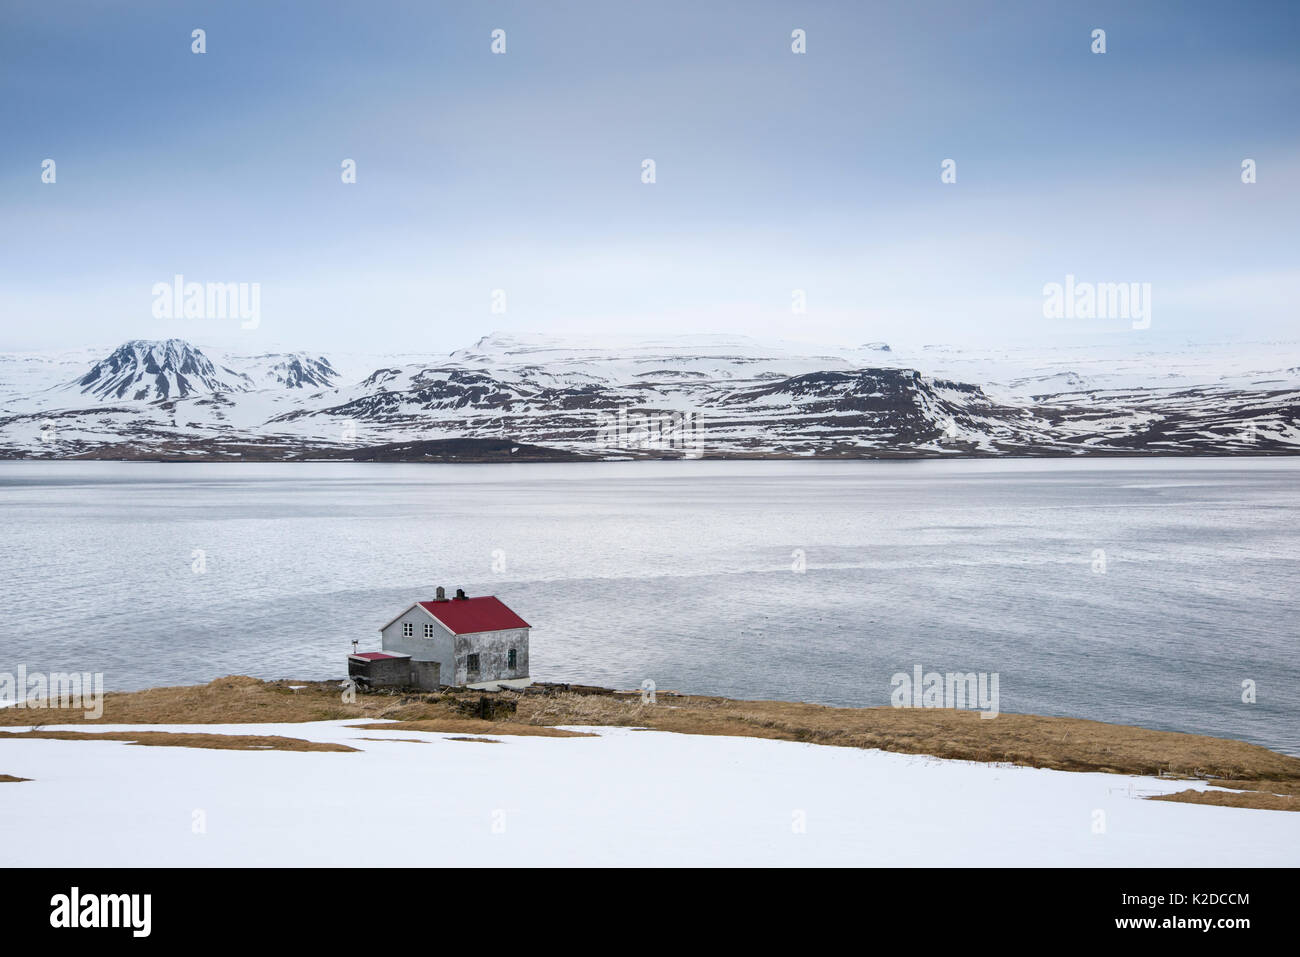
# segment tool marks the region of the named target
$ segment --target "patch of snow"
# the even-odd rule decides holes
[[[492,733],[490,750],[452,739],[459,734],[351,729],[352,720],[302,724],[151,726],[143,730],[284,736],[347,743],[360,753],[241,751],[134,746],[119,742],[0,739],[0,770],[33,781],[3,786],[0,840],[7,866],[350,866],[360,860],[379,866],[627,865],[1112,866],[1295,866],[1300,863],[1300,814],[1146,801],[1148,795],[1208,786],[1194,782],[1013,767],[753,738],[676,734],[609,727],[581,728],[599,737],[549,738]],[[366,842],[359,853],[357,823],[378,811],[398,835],[394,840]],[[1105,813],[1105,833],[1092,830],[1097,810]],[[67,730],[126,730],[125,726],[78,726]],[[203,813],[204,833],[192,830],[195,811]]]

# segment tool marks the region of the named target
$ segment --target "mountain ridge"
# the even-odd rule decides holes
[[[346,376],[328,356],[302,351],[212,356],[184,339],[128,340],[73,379],[40,385],[37,373],[61,371],[76,363],[56,357],[0,356],[0,457],[176,457],[225,459],[261,448],[267,458],[332,457],[382,447],[385,459],[427,441],[489,439],[553,449],[557,457],[861,457],[1134,454],[1294,454],[1300,451],[1300,362],[1272,354],[1273,368],[1255,367],[1256,357],[1237,359],[1231,373],[1215,375],[1212,361],[1190,354],[1191,371],[1139,356],[1089,357],[1016,364],[940,346],[921,354],[938,357],[926,372],[908,365],[915,359],[884,343],[810,349],[729,336],[660,337],[603,346],[495,333],[440,356],[393,356],[370,366],[369,374]],[[996,382],[988,370],[1006,371]]]

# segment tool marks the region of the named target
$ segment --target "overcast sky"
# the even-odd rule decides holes
[[[725,331],[841,343],[893,340],[995,343],[1102,330],[1139,343],[1143,336],[1295,338],[1300,293],[1300,4],[1233,2],[836,2],[431,2],[134,2],[6,3],[0,13],[0,289],[4,351],[174,336],[248,346],[449,351],[493,330],[587,335]],[[1042,286],[1070,274],[1082,281],[1151,283],[1152,329],[1139,333],[1123,322],[1044,319]],[[179,273],[189,281],[260,282],[261,323],[154,318],[152,286]],[[807,313],[791,314],[792,290],[806,290]],[[807,54],[791,53],[793,29],[806,30]],[[1244,158],[1256,160],[1258,183],[1241,183]],[[191,53],[193,29],[206,30],[206,54]],[[1106,53],[1091,53],[1093,28],[1106,30]],[[355,159],[357,183],[341,183],[340,164]],[[943,160],[956,161],[957,183],[940,182]],[[506,30],[506,54],[490,52],[495,28]],[[492,313],[492,290],[506,290],[506,313]],[[57,182],[41,182],[44,159],[56,160]],[[656,183],[640,181],[645,158],[656,161]]]

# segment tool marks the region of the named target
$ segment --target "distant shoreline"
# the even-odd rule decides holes
[[[388,447],[381,446],[323,455],[320,451],[273,454],[275,450],[259,449],[249,452],[217,452],[125,455],[98,451],[72,456],[38,456],[0,452],[0,462],[108,462],[122,464],[448,464],[570,464],[574,463],[617,464],[676,461],[789,462],[1039,461],[1044,460],[1093,461],[1103,460],[1206,459],[1221,460],[1282,459],[1300,457],[1300,448],[1249,452],[1168,450],[1100,450],[1088,452],[1045,451],[1040,454],[972,452],[937,453],[924,451],[865,454],[822,455],[724,452],[693,457],[676,455],[586,454],[530,445],[524,455],[502,452],[436,453],[409,455],[375,452]]]

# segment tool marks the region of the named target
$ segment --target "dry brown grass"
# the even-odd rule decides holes
[[[521,724],[516,722],[449,718],[402,721],[394,723],[371,723],[348,726],[355,729],[394,731],[410,731],[469,734],[489,732],[514,735],[552,737],[593,737],[590,733],[545,726]]]
[[[477,737],[459,736],[446,739],[452,741],[487,743],[503,743],[496,739]]]
[[[499,692],[516,703],[516,714],[492,722],[464,716],[456,705],[479,692],[358,695],[354,704],[342,703],[338,682],[263,681],[235,675],[204,685],[105,695],[103,722],[117,725],[294,722],[349,718],[369,719],[355,727],[388,731],[426,731],[467,735],[499,734],[574,735],[556,725],[633,726],[680,733],[748,736],[988,762],[1002,762],[1060,770],[1212,778],[1229,786],[1294,797],[1300,784],[1300,760],[1240,741],[1065,718],[1007,714],[983,720],[977,712],[938,709],[840,708],[780,701],[747,701],[659,692],[657,704],[642,703],[639,693],[612,693],[595,689],[555,690],[542,694]],[[0,725],[86,724],[80,711],[0,709]],[[376,718],[396,723],[374,724]]]
[[[561,694],[553,696],[521,696],[516,720],[548,724],[631,725],[684,733],[755,736],[830,745],[869,748],[987,762],[1003,762],[1062,770],[1300,782],[1300,759],[1236,740],[1170,732],[1077,719],[1008,714],[984,720],[975,711],[879,708],[847,709],[778,701],[747,701],[695,696],[663,697],[655,704],[643,704],[638,695],[612,696]]]
[[[145,746],[202,748],[225,750],[274,750],[289,751],[354,752],[358,750],[340,743],[318,742],[278,736],[159,732],[155,731],[82,732],[37,730],[23,732],[8,732],[0,735],[0,741],[33,738],[64,740],[110,740]]]
[[[393,706],[396,699],[378,695],[361,695],[356,706],[343,706],[337,682],[265,682],[245,676],[229,676],[198,686],[168,687],[125,693],[109,693],[104,696],[104,713],[97,723],[126,724],[162,724],[265,723],[297,722],[356,717],[379,717],[384,710]],[[70,710],[10,707],[0,710],[0,726],[57,725],[92,723],[79,710]],[[306,684],[301,691],[291,690],[290,684]]]
[[[1291,795],[1268,793],[1253,790],[1249,791],[1207,791],[1185,790],[1172,794],[1151,796],[1150,800],[1164,801],[1255,809],[1291,811],[1300,811],[1300,798]]]
[[[5,774],[0,774],[0,783],[13,783],[29,781],[30,779],[23,778]]]

